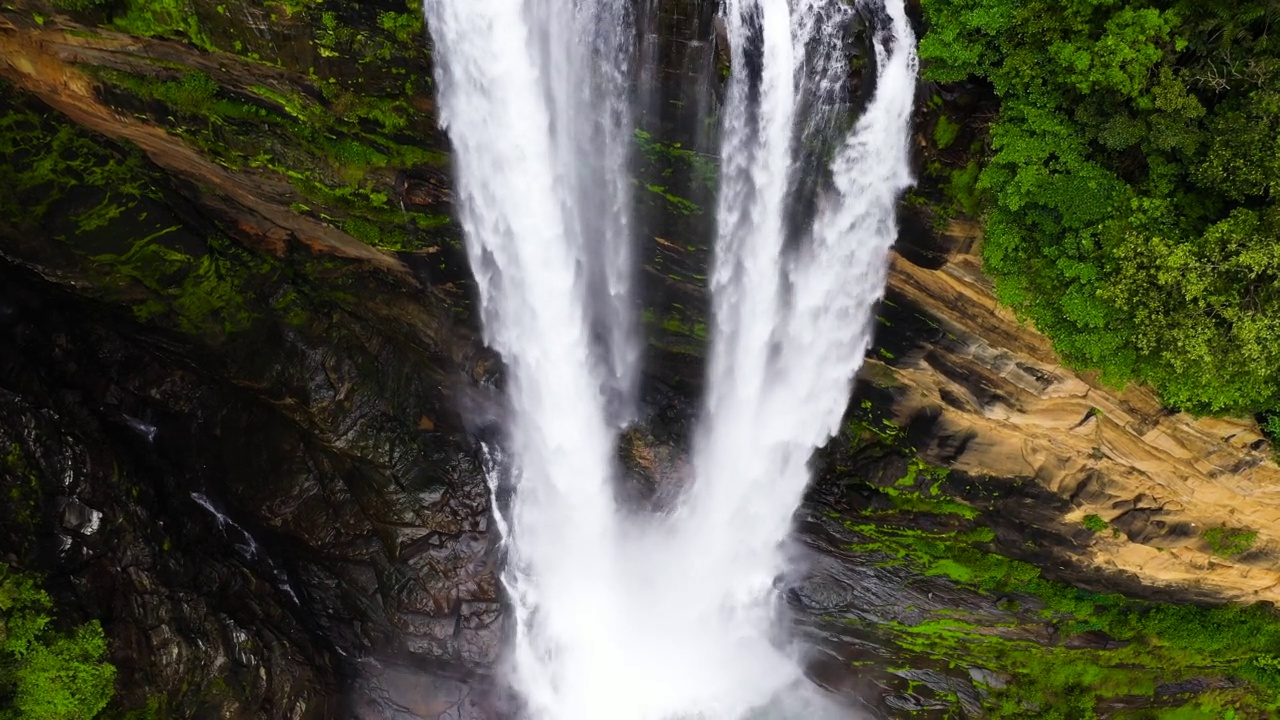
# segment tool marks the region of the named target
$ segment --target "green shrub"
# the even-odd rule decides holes
[[[1084,527],[1094,533],[1101,532],[1107,529],[1109,525],[1102,517],[1096,514],[1090,514],[1085,517],[1083,521]]]
[[[945,150],[954,143],[958,136],[961,128],[959,124],[945,115],[943,115],[938,118],[933,134],[935,146],[940,150]]]
[[[1205,532],[1204,538],[1212,553],[1223,558],[1231,558],[1243,554],[1253,546],[1257,539],[1259,533],[1252,531],[1221,527],[1211,529]]]
[[[106,642],[101,626],[95,621],[80,626],[64,634],[54,629],[51,599],[31,577],[14,572],[0,564],[0,708],[0,720],[89,720],[102,711],[114,695],[115,668],[104,661]]]
[[[971,218],[976,218],[981,211],[982,195],[977,184],[980,176],[981,168],[978,162],[972,160],[963,168],[953,170],[949,177],[947,188],[947,195],[954,209]]]
[[[1270,439],[1277,452],[1280,452],[1280,412],[1273,412],[1259,415],[1259,426],[1264,435]]]

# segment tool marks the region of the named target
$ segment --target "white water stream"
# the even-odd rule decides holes
[[[809,456],[836,430],[869,341],[872,306],[882,294],[889,247],[896,237],[894,203],[909,182],[908,137],[916,74],[914,42],[901,0],[874,0],[876,89],[856,126],[842,138],[833,124],[850,82],[845,33],[855,11],[841,0],[724,0],[733,69],[725,99],[714,291],[714,325],[705,409],[693,450],[694,483],[675,510],[663,516],[629,514],[614,499],[616,429],[633,411],[639,349],[632,281],[629,144],[632,128],[629,82],[635,32],[626,0],[424,0],[434,42],[442,121],[453,141],[459,207],[482,306],[487,340],[506,360],[510,406],[501,482],[515,487],[510,503],[498,513],[509,557],[504,578],[517,620],[510,675],[531,720],[736,720],[749,717],[817,718],[795,656],[779,629],[776,580],[787,568],[782,548],[807,482]]]

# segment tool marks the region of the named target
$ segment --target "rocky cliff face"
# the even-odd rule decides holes
[[[1177,590],[1185,597],[1276,601],[1278,576],[1274,571],[1276,513],[1274,489],[1280,477],[1273,450],[1252,421],[1199,419],[1167,410],[1144,388],[1115,389],[1059,365],[1047,341],[995,303],[976,257],[957,252],[932,269],[896,258],[890,283],[891,315],[928,324],[931,343],[888,350],[863,373],[868,382],[891,391],[895,418],[928,417],[932,427],[923,455],[978,478],[999,478],[1032,485],[1046,492],[1052,507],[1028,508],[1023,519],[1014,508],[1000,512],[1035,525],[1081,526],[1085,517],[1095,514],[1117,532],[1077,535],[1078,542],[1056,548],[1072,566],[1099,572],[1092,584],[1103,586],[1115,581],[1100,578],[1126,577],[1138,584]],[[1224,546],[1223,537],[1250,538],[1233,548]]]
[[[393,162],[390,139],[375,147],[358,124],[329,127],[333,157],[306,157],[282,107],[313,108],[317,82],[309,75],[168,42],[94,30],[21,11],[0,18],[5,71],[6,213],[3,223],[6,395],[4,439],[12,450],[3,471],[6,485],[24,493],[5,534],[12,561],[45,571],[78,613],[103,618],[121,674],[121,708],[152,706],[174,717],[325,717],[422,704],[423,682],[461,708],[470,694],[460,679],[492,668],[501,630],[486,486],[473,452],[475,438],[498,412],[497,399],[480,385],[496,365],[478,346],[468,323],[451,228],[423,212],[449,212],[433,149]],[[252,142],[290,159],[293,176],[244,162],[237,132],[247,127]],[[401,257],[352,236],[371,227],[419,250]],[[197,131],[182,123],[219,103],[236,121],[213,116]],[[368,204],[368,209],[344,210],[344,193]],[[393,194],[407,210],[379,211]],[[342,162],[367,164],[353,180]],[[225,131],[228,145],[206,148]]]
[[[43,572],[71,616],[102,618],[121,674],[118,708],[176,717],[500,718],[507,710],[489,681],[504,632],[488,493],[476,450],[501,415],[501,366],[477,341],[458,229],[451,220],[447,144],[433,124],[428,51],[418,16],[400,2],[179,3],[68,13],[51,3],[20,0],[0,10],[0,108],[5,162],[0,167],[0,479],[13,501],[0,510],[6,562]],[[961,616],[975,632],[1057,653],[1076,649],[1102,664],[1116,637],[1063,633],[1065,612],[1050,600],[975,580],[973,554],[1030,561],[1050,580],[1162,601],[1275,600],[1276,464],[1251,424],[1170,414],[1145,390],[1115,391],[1058,365],[1045,340],[997,307],[971,254],[974,231],[959,224],[936,236],[908,217],[873,359],[865,369],[845,430],[815,462],[819,480],[800,515],[802,564],[789,593],[799,630],[814,642],[813,678],[882,717],[981,717],[1013,678],[1007,663],[960,645],[922,648],[920,627]],[[659,0],[646,30],[647,124],[637,139],[638,177],[646,192],[646,323],[650,339],[649,418],[623,445],[638,497],[654,496],[676,477],[699,385],[706,334],[705,285],[715,172],[710,140],[685,117],[698,102],[713,107],[718,70],[712,3]],[[1155,667],[1141,682],[1168,692],[1119,691],[1102,706],[1118,712],[1238,689],[1235,655],[1184,668],[1162,654],[1136,660],[1127,654],[1113,663]],[[922,551],[907,539],[925,537],[960,552]]]

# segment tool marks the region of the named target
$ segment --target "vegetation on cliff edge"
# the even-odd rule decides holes
[[[978,677],[1005,679],[983,688],[982,703],[989,717],[1014,719],[1091,720],[1101,717],[1135,720],[1237,720],[1280,717],[1280,615],[1270,604],[1213,606],[1148,602],[1112,592],[1092,592],[1047,578],[1040,567],[1006,555],[1010,550],[997,540],[999,492],[976,479],[961,477],[921,459],[904,428],[878,414],[869,399],[853,410],[843,433],[850,445],[841,451],[834,470],[842,475],[864,467],[847,481],[870,505],[856,514],[833,514],[854,535],[849,551],[879,557],[882,564],[905,566],[925,577],[944,578],[958,586],[992,597],[1003,614],[998,617],[952,612],[929,613],[918,622],[876,623],[868,628],[887,635],[899,647],[926,661],[982,670]],[[1257,535],[1222,529],[1205,539],[1214,553],[1240,553]],[[904,468],[901,475],[865,471],[869,468]],[[1107,528],[1099,517],[1089,529],[1093,533]]]
[[[930,79],[947,83],[975,79],[990,85],[1001,102],[990,132],[990,150],[977,187],[988,195],[984,257],[1001,299],[1035,322],[1070,363],[1102,370],[1105,381],[1147,381],[1173,406],[1196,412],[1258,413],[1280,407],[1280,208],[1274,191],[1280,181],[1277,140],[1280,124],[1280,49],[1273,40],[1280,7],[1266,1],[1181,0],[923,0],[929,28],[919,47]]]
[[[103,710],[114,695],[115,668],[105,661],[106,643],[101,626],[94,621],[61,632],[57,627],[51,599],[34,578],[0,564],[0,720],[89,720]]]

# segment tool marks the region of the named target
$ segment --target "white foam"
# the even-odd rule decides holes
[[[809,456],[835,432],[871,337],[871,308],[881,298],[898,194],[909,184],[908,137],[916,74],[914,40],[901,0],[886,0],[883,32],[876,33],[877,90],[848,137],[831,137],[850,78],[843,31],[855,10],[840,0],[725,0],[734,72],[726,95],[716,257],[713,275],[714,321],[706,407],[693,449],[694,484],[670,514],[636,516],[617,506],[612,489],[617,423],[628,416],[639,353],[631,288],[628,73],[633,35],[624,0],[425,0],[428,22],[435,42],[442,122],[453,141],[459,205],[489,341],[507,362],[510,410],[505,453],[486,451],[496,507],[508,482],[515,492],[496,520],[510,557],[504,576],[516,621],[511,677],[533,720],[639,720],[848,717],[850,710],[834,710],[807,684],[778,624],[777,580],[787,567],[782,548],[806,486]],[[815,143],[827,142],[834,151],[818,186],[812,222],[795,223]]]

